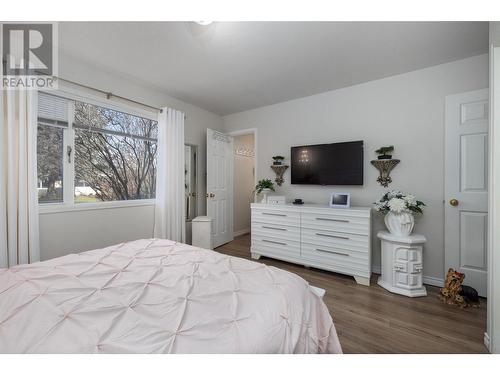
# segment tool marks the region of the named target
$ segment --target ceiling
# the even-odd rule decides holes
[[[215,22],[205,27],[192,22],[61,22],[59,26],[60,51],[106,71],[114,72],[182,100],[221,115],[225,115],[327,91],[488,52],[488,22]]]

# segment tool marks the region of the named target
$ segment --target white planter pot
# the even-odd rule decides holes
[[[413,229],[414,225],[414,218],[413,214],[404,212],[405,213],[398,213],[390,212],[386,214],[384,219],[386,226],[390,233],[396,236],[401,236],[401,237],[410,235]]]
[[[271,191],[271,189],[263,189],[261,193],[262,197],[262,199],[260,203],[267,203],[267,197],[268,193],[272,192]]]

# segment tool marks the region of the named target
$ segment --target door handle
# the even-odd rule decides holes
[[[215,197],[215,193],[211,192],[210,195],[211,198],[214,198]]]
[[[450,200],[449,203],[451,206],[455,207],[459,205],[459,201],[456,199],[454,198]]]

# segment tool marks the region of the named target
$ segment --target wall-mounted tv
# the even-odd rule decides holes
[[[323,185],[363,185],[363,141],[353,141],[351,142],[345,142],[328,144],[310,145],[295,147],[291,147],[291,184],[298,184]]]

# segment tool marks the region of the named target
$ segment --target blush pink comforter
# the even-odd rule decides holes
[[[341,349],[331,317],[323,301],[302,278],[294,274],[258,263],[166,240],[152,239],[136,241],[28,265],[24,265],[0,270],[0,353],[340,353]]]

